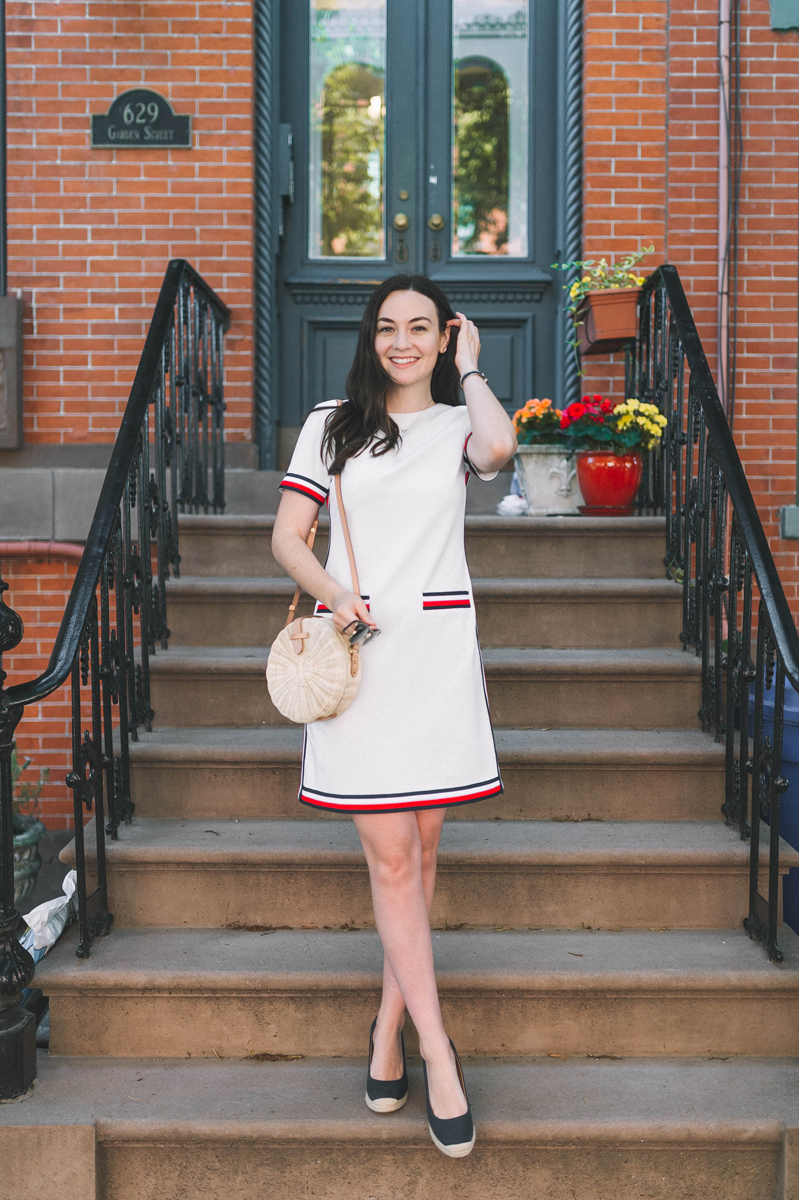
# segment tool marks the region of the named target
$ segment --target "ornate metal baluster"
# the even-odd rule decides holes
[[[129,595],[123,585],[124,557],[122,529],[118,519],[110,551],[114,565],[114,580],[116,627],[110,634],[112,657],[111,696],[119,711],[118,731],[119,743],[119,755],[114,762],[115,792],[118,803],[118,819],[130,825],[134,809],[131,797],[129,753],[130,719],[128,704],[130,689],[129,681],[133,674],[134,664],[133,645],[128,640],[126,611]]]
[[[209,349],[209,330],[207,306],[203,298],[197,298],[195,292],[198,326],[198,396],[200,405],[202,445],[203,510],[207,513],[210,507],[208,489],[210,463],[209,452],[210,428],[212,416],[210,409],[211,389],[209,375],[210,358]]]
[[[92,729],[91,742],[95,824],[97,887],[91,898],[90,914],[92,939],[108,933],[113,918],[108,911],[106,858],[105,853],[105,824],[103,731],[100,676],[100,665],[97,600],[95,596],[91,604],[89,615],[88,641],[89,647]]]
[[[110,547],[104,559],[101,575],[100,590],[100,634],[101,660],[99,670],[102,694],[104,768],[105,773],[108,816],[106,831],[115,841],[118,837],[118,827],[120,820],[120,798],[117,792],[117,781],[115,767],[113,720],[113,693],[115,689],[116,666],[114,660],[117,641],[112,642],[110,624],[110,592],[114,585],[115,560],[113,552],[115,532]]]
[[[139,552],[141,561],[141,596],[139,608],[140,638],[139,651],[141,660],[137,683],[137,715],[147,732],[151,732],[152,711],[150,707],[150,678],[149,663],[150,655],[156,653],[153,626],[153,592],[151,526],[152,518],[149,461],[149,407],[143,417],[139,478],[140,501],[138,511]]]
[[[779,827],[780,797],[788,785],[781,772],[784,689],[784,668],[781,660],[777,658],[775,682],[775,645],[762,598],[758,610],[758,624],[753,743],[751,762],[752,792],[751,816],[749,914],[743,923],[751,937],[762,942],[772,961],[782,961],[783,956],[776,943],[779,887]],[[770,825],[768,864],[769,897],[766,901],[759,892],[759,877],[761,868],[760,835],[762,821],[768,821]],[[763,734],[765,690],[770,690],[775,684],[773,738]]]
[[[214,512],[223,514],[225,507],[224,479],[225,463],[224,419],[225,410],[224,385],[224,341],[222,328],[216,313],[210,310],[213,330],[213,386],[214,408],[213,503]]]
[[[34,963],[30,954],[20,946],[16,935],[20,918],[14,902],[13,791],[11,756],[15,747],[14,734],[25,709],[10,702],[4,687],[7,676],[2,667],[2,656],[18,646],[23,636],[23,625],[19,615],[6,605],[3,596],[9,585],[0,576],[0,1099],[8,1099],[26,1093],[36,1076],[36,1024],[33,1015],[21,1007],[22,993],[34,976]]]

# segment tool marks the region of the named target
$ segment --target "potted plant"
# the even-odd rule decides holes
[[[575,464],[567,457],[569,447],[561,425],[562,412],[548,399],[530,399],[514,416],[513,421],[518,443],[515,459],[516,472],[527,507],[528,516],[559,515],[577,513],[582,499],[577,481]]]
[[[616,404],[600,395],[593,395],[571,403],[561,414],[561,427],[566,437],[570,454],[577,456],[577,477],[585,503],[579,509],[585,515],[602,515],[625,516],[632,514],[634,499],[640,485],[644,453],[659,447],[666,420],[655,405],[640,402],[635,398]]]
[[[37,783],[28,782],[20,783],[20,777],[30,766],[30,758],[20,762],[15,749],[11,756],[13,827],[14,880],[14,899],[16,908],[32,893],[41,865],[41,859],[38,852],[38,843],[46,828],[39,818],[39,797],[43,787],[49,776],[49,769],[41,768]]]
[[[562,270],[579,270],[581,276],[568,286],[569,302],[567,309],[571,313],[575,338],[571,338],[572,328],[567,336],[569,344],[582,355],[608,354],[620,349],[636,336],[638,319],[637,310],[639,293],[646,279],[636,268],[641,259],[655,250],[653,245],[627,255],[617,263],[609,264],[605,258],[598,260],[578,260],[560,265]]]

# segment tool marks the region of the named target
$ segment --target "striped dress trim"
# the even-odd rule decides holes
[[[319,601],[316,601],[314,611],[314,615],[331,615],[331,610]],[[370,612],[369,597],[370,596],[362,594],[360,598],[366,602],[366,607]]]
[[[424,611],[458,608],[471,608],[471,602],[470,593],[466,590],[446,591],[426,592],[422,593],[423,606]]]
[[[305,476],[289,472],[283,478],[279,486],[279,490],[293,490],[308,496],[321,505],[327,501],[330,489]]]
[[[306,805],[338,811],[372,813],[450,806],[478,801],[502,793],[504,789],[501,779],[497,777],[461,787],[427,791],[393,793],[371,796],[347,796],[327,793],[304,787],[300,789],[299,800]]]

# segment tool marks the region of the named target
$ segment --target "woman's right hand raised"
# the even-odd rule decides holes
[[[350,591],[343,589],[335,595],[331,608],[334,625],[339,632],[343,632],[345,627],[358,619],[375,629],[377,623],[372,617],[363,599]]]

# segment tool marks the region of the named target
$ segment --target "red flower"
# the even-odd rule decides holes
[[[560,428],[563,429],[569,428],[568,427],[571,422],[566,412],[563,412],[561,416],[560,423]]]
[[[600,411],[603,413],[609,413],[613,411],[613,405],[611,401],[607,400],[603,400],[600,406]]]
[[[596,403],[601,403],[603,399],[602,395],[595,394],[593,398]]]
[[[570,421],[575,421],[580,419],[588,410],[588,405],[575,401],[570,404],[565,411],[568,416]]]

